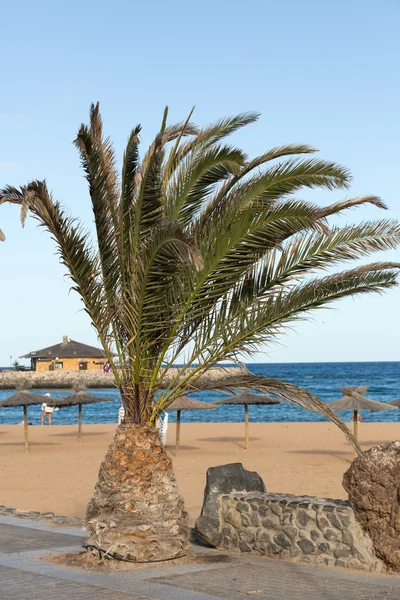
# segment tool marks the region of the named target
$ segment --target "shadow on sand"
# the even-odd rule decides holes
[[[199,438],[199,441],[204,442],[230,443],[240,448],[245,449],[245,443],[244,436],[240,437],[241,436],[235,437],[230,436],[228,437],[217,437],[203,438]],[[251,444],[255,442],[260,440],[262,438],[256,437],[249,437],[249,451],[251,448]]]
[[[244,441],[244,436],[232,437],[233,436],[226,437],[228,436],[224,436],[220,437],[200,438],[199,437],[199,441],[210,442],[229,442],[236,443],[238,442],[243,443]],[[262,438],[253,437],[249,437],[249,442],[254,442],[259,440]]]
[[[391,443],[391,440],[390,440],[384,439],[386,440],[365,440],[359,441],[360,445],[362,446],[364,450],[370,449],[372,447],[377,445]],[[400,440],[400,435],[398,439]]]
[[[351,455],[351,449],[342,451],[338,450],[332,450],[317,449],[313,450],[288,450],[287,453],[310,455],[314,456],[325,455],[330,456],[336,458],[341,461],[350,464],[353,462],[354,458],[352,456],[350,459],[349,455]]]
[[[57,445],[61,445],[56,443],[50,442],[39,442],[29,441],[29,447],[38,446],[52,446]],[[23,441],[21,442],[0,442],[0,446],[24,446],[24,442]]]
[[[74,432],[62,433],[55,433],[49,434],[49,437],[77,437],[78,433],[79,432],[72,431]],[[101,436],[108,435],[107,432],[88,432],[82,431],[82,438],[96,436]]]
[[[178,454],[181,450],[183,451],[196,450],[200,449],[198,447],[185,445],[179,445],[179,449]],[[170,452],[175,456],[175,444],[173,443],[169,444],[168,443],[165,447],[166,450]]]

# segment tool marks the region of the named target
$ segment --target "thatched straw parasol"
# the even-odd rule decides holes
[[[176,453],[177,455],[180,441],[180,435],[181,411],[186,410],[206,410],[213,409],[217,408],[217,404],[202,402],[197,400],[191,399],[186,396],[181,396],[174,401],[167,409],[169,411],[177,411],[176,441]]]
[[[24,415],[24,428],[25,450],[27,454],[29,452],[28,429],[28,406],[42,404],[46,399],[42,396],[35,394],[27,389],[19,389],[18,391],[6,399],[0,402],[0,408],[23,407]],[[21,381],[20,385],[28,388],[28,384]]]
[[[260,395],[249,392],[244,392],[242,393],[217,402],[218,405],[243,405],[245,412],[245,448],[248,449],[249,436],[249,432],[248,409],[249,405],[275,405],[280,404],[280,401],[271,398],[271,397],[264,395]]]
[[[400,398],[398,398],[393,400],[388,403],[389,404],[395,407],[400,408]]]
[[[354,437],[358,440],[358,412],[362,410],[373,412],[388,410],[394,410],[397,408],[388,403],[384,403],[369,399],[362,395],[367,392],[367,388],[363,386],[356,387],[346,387],[341,390],[345,395],[339,400],[329,403],[330,407],[335,410],[353,410],[353,417]]]
[[[60,399],[52,399],[47,402],[48,405],[53,407],[62,408],[74,406],[78,405],[78,441],[81,441],[82,427],[82,405],[96,403],[113,401],[115,398],[107,397],[95,396],[87,393],[82,389],[78,389],[72,394]]]

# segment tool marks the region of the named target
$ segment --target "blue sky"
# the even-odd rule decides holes
[[[398,181],[400,81],[398,65],[400,46],[400,6],[396,0],[340,0],[330,3],[309,0],[273,2],[268,0],[183,2],[71,1],[62,4],[48,1],[18,2],[2,4],[2,92],[0,96],[0,186],[22,184],[33,178],[46,178],[56,197],[90,225],[91,217],[86,187],[72,141],[81,122],[86,122],[90,102],[100,100],[106,130],[120,156],[130,128],[138,122],[143,125],[143,148],[159,127],[164,105],[170,105],[170,121],[181,120],[195,104],[195,121],[204,124],[218,117],[252,109],[263,113],[259,122],[236,135],[235,141],[253,156],[277,144],[301,141],[319,147],[321,156],[348,165],[354,176],[351,196],[372,192],[381,195],[391,209],[387,213],[370,208],[349,212],[340,223],[378,217],[400,218]],[[0,208],[0,225],[8,239],[0,248],[0,366],[28,351],[59,342],[63,335],[95,345],[96,337],[76,295],[71,293],[50,237],[30,220],[22,231],[17,210],[8,206]],[[400,288],[383,295],[344,300],[336,304],[335,309],[319,312],[313,322],[300,324],[276,346],[262,349],[253,361],[296,361],[399,360],[399,314]],[[309,197],[325,205],[343,194],[320,192]],[[381,259],[400,260],[400,251],[381,254]]]

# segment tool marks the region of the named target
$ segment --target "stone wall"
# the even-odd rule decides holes
[[[368,571],[385,571],[384,563],[376,557],[371,539],[361,528],[349,503],[345,501],[267,493],[255,493],[239,494],[233,493],[220,495],[220,531],[222,535],[220,546],[225,549],[243,552],[254,552],[273,557],[310,564],[343,567]]]
[[[53,371],[20,371],[0,371],[0,389],[13,389],[19,380],[28,381],[32,389],[59,389],[70,388],[77,380],[88,388],[111,388],[115,387],[115,379],[112,374],[108,375],[103,374],[102,368],[84,371],[68,370],[65,364],[63,369],[57,369]],[[209,370],[206,374],[199,378],[199,384],[206,383],[210,384],[232,374],[240,373],[240,367],[228,367],[223,369],[215,368]],[[179,372],[179,368],[171,368],[164,380],[162,387],[168,387],[171,383],[173,378],[177,378]]]

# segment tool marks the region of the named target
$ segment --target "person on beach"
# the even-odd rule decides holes
[[[49,426],[50,425],[52,425],[52,417],[54,409],[54,408],[50,406],[49,407],[45,401],[42,405],[41,425],[44,425],[45,418],[47,417]],[[52,396],[48,393],[47,392],[44,396],[49,398]]]
[[[108,375],[110,372],[110,365],[108,361],[105,362],[107,363],[105,363],[103,368],[104,372],[104,374]]]
[[[357,411],[357,422],[362,422],[362,417],[359,411]],[[355,413],[353,412],[351,420],[353,423],[355,420]]]

